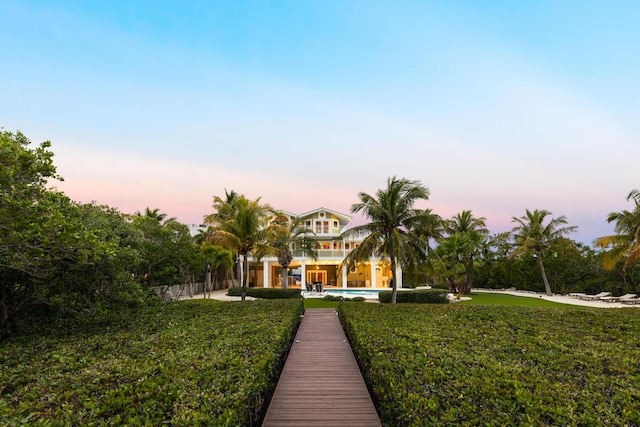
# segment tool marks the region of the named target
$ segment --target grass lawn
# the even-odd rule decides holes
[[[544,307],[569,307],[570,305],[548,301],[541,298],[525,297],[505,294],[493,293],[477,292],[470,294],[471,300],[457,302],[454,304],[469,305],[494,305],[517,306]],[[337,309],[339,303],[332,301],[324,301],[320,298],[308,298],[304,300],[304,308],[332,308]]]
[[[337,309],[339,302],[337,301],[324,301],[320,298],[306,298],[304,301],[304,305],[305,309],[312,308],[332,308]]]
[[[473,299],[459,302],[455,304],[470,305],[500,305],[519,306],[542,307],[567,307],[570,305],[548,301],[538,297],[524,297],[506,294],[482,292],[473,293],[469,296]]]

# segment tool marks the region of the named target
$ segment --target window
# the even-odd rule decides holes
[[[317,221],[316,224],[315,230],[316,234],[321,234],[319,233],[328,234],[329,232],[329,221]]]
[[[305,223],[305,228],[310,229],[312,225],[311,220],[306,220]]]
[[[333,228],[335,229],[339,228],[339,222],[336,220],[334,220],[333,223]]]
[[[350,249],[350,245],[349,243],[345,243],[344,246],[345,250],[349,250]]]
[[[333,242],[333,249],[336,250],[340,249],[340,245],[339,242]]]

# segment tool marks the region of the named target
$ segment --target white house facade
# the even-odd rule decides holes
[[[297,218],[303,227],[313,231],[318,255],[316,259],[295,254],[293,260],[288,268],[289,286],[305,288],[306,284],[321,283],[326,287],[359,288],[388,288],[392,277],[388,261],[373,259],[360,263],[349,271],[342,267],[342,263],[348,253],[360,244],[360,240],[347,240],[338,238],[352,218],[347,215],[325,208],[320,208],[298,215],[287,212],[282,212],[290,221]],[[249,282],[254,287],[280,287],[282,282],[282,268],[276,257],[266,257],[256,261],[249,256],[250,267]],[[397,272],[398,282],[402,284],[402,272],[399,267]]]

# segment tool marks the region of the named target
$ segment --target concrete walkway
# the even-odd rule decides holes
[[[526,291],[510,290],[473,289],[472,292],[486,292],[501,293],[524,297],[541,298],[546,300],[564,304],[600,308],[631,308],[635,307],[640,308],[640,304],[633,305],[627,304],[623,304],[618,302],[592,301],[583,300],[565,295],[556,295],[548,296],[544,294]],[[226,289],[211,291],[211,299],[223,301],[240,301],[242,297],[228,296]],[[187,295],[180,297],[180,300],[195,299],[203,299],[203,294],[198,294],[191,297]],[[246,296],[247,301],[256,299]]]

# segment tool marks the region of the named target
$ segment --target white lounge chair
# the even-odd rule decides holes
[[[609,292],[601,292],[595,295],[585,295],[580,297],[580,299],[591,301],[598,300],[604,297],[607,297],[611,295],[611,293]]]
[[[607,302],[621,302],[625,300],[635,299],[637,296],[637,294],[626,294],[618,297],[612,296],[608,296],[600,298],[600,300]]]
[[[628,299],[620,300],[621,303],[631,305],[640,304],[640,298],[630,298]]]
[[[569,293],[569,296],[575,298],[581,298],[582,296],[586,296],[586,294],[584,293]]]

